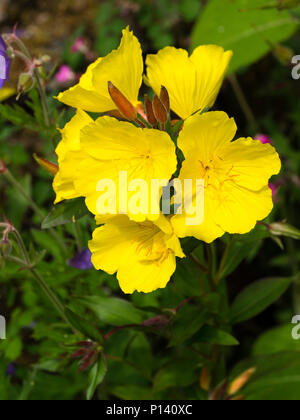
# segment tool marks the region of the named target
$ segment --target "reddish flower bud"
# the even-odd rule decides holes
[[[155,117],[151,100],[149,99],[148,95],[145,95],[145,108],[147,119],[149,123],[151,126],[155,126],[157,123],[156,117]]]
[[[126,119],[130,121],[135,120],[137,116],[137,112],[136,109],[124,95],[111,83],[113,82],[108,82],[108,88],[111,98],[115,104],[116,104],[117,108]]]
[[[156,94],[153,99],[153,108],[154,114],[159,123],[164,124],[167,122],[168,118],[168,113],[165,107],[158,96]]]
[[[165,108],[168,113],[170,112],[170,101],[169,94],[167,90],[163,85],[161,88],[160,97],[160,99]]]
[[[59,169],[58,165],[55,164],[43,158],[41,158],[35,154],[34,153],[34,158],[39,165],[48,172],[53,175],[56,175]]]

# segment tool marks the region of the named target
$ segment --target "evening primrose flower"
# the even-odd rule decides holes
[[[108,82],[111,82],[127,99],[133,106],[137,107],[139,103],[138,98],[139,90],[142,84],[143,64],[142,52],[140,44],[138,40],[127,27],[123,32],[123,36],[119,48],[113,51],[105,57],[101,57],[88,67],[87,71],[81,78],[78,84],[63,93],[60,93],[57,99],[70,106],[87,111],[99,113],[105,113],[116,110],[116,106],[109,93],[108,88]]]
[[[166,286],[176,269],[176,257],[184,258],[184,254],[181,248],[179,240],[174,233],[170,222],[168,218],[162,216],[154,223],[147,221],[143,223],[137,223],[131,220],[125,215],[120,215],[113,218],[104,225],[98,228],[94,231],[93,238],[89,243],[89,247],[92,253],[92,263],[96,269],[105,271],[112,275],[116,273],[120,286],[124,293],[132,293],[135,291],[147,293]]]
[[[231,141],[235,135],[237,128],[234,120],[229,118],[225,112],[210,112],[205,114],[192,116],[185,123],[178,140],[178,146],[183,152],[186,159],[183,163],[179,179],[204,179],[204,222],[197,226],[189,226],[186,222],[186,214],[177,214],[171,219],[175,232],[179,237],[192,236],[209,243],[220,237],[226,232],[233,234],[245,234],[253,229],[257,221],[262,220],[269,215],[273,207],[272,192],[268,185],[268,181],[272,175],[278,174],[281,168],[281,162],[275,149],[269,144],[263,144],[250,138],[241,138],[233,142]]]
[[[167,47],[161,50],[156,55],[148,55],[146,60],[147,72],[146,83],[159,95],[162,85],[166,88],[170,97],[170,104],[171,108],[180,118],[185,119],[198,111],[202,111],[207,107],[212,107],[216,99],[220,89],[230,61],[233,55],[232,51],[226,51],[221,47],[214,45],[204,45],[196,48],[190,57],[186,50]]]
[[[74,174],[74,182],[75,190],[85,197],[87,206],[92,213],[96,215],[100,213],[99,208],[99,200],[103,195],[104,189],[98,185],[103,181],[108,180],[117,188],[107,192],[105,201],[116,204],[107,208],[107,214],[129,214],[130,218],[137,221],[143,221],[147,219],[155,220],[160,216],[159,203],[162,192],[161,188],[166,186],[177,168],[177,162],[175,146],[168,134],[159,130],[139,128],[128,122],[115,120],[115,118],[106,116],[99,118],[94,122],[81,129],[80,140],[80,163],[78,164],[70,158],[62,162],[60,166],[65,174]],[[152,180],[159,180],[161,189],[155,200],[151,195]],[[146,205],[134,212],[137,202],[142,202]],[[120,181],[120,173],[126,176],[126,185]],[[158,208],[156,212],[152,208],[154,202],[157,202]]]

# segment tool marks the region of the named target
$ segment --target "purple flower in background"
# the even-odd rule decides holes
[[[7,364],[6,372],[6,376],[9,377],[14,375],[16,371],[15,366],[13,364],[9,364],[8,366]]]
[[[259,140],[262,144],[270,144],[272,145],[273,143],[270,137],[264,134],[258,134],[255,138],[255,140]]]
[[[7,47],[2,37],[0,35],[0,89],[2,88],[5,82],[5,81],[9,80],[10,64],[10,60],[7,55]]]
[[[88,248],[85,248],[84,250],[80,252],[76,255],[69,261],[69,265],[74,268],[76,268],[80,270],[88,270],[92,268],[93,268],[92,261],[91,263],[91,258],[92,254]]]

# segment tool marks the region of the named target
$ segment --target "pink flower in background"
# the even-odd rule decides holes
[[[255,138],[255,140],[259,140],[262,144],[273,144],[273,143],[270,137],[264,134],[258,134]]]
[[[62,84],[65,83],[70,82],[75,80],[76,76],[72,69],[67,65],[62,65],[59,70],[55,77],[57,82],[62,83]]]
[[[84,37],[78,37],[74,42],[72,46],[71,47],[71,52],[76,53],[81,52],[85,53],[87,48],[87,43]]]

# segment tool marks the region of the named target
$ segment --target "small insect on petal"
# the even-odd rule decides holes
[[[35,154],[34,153],[34,158],[39,165],[48,172],[53,175],[56,175],[59,169],[57,165],[43,158],[41,158]]]
[[[126,97],[114,86],[112,82],[108,82],[108,88],[111,98],[116,105],[118,109],[121,113],[126,119],[131,121],[136,119],[137,115],[137,113],[136,109]]]

